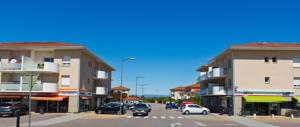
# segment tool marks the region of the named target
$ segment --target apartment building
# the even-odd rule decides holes
[[[200,84],[193,84],[191,85],[185,86],[181,86],[174,88],[170,89],[170,94],[171,98],[175,100],[179,100],[190,99],[192,97],[196,96],[196,93],[200,91]]]
[[[300,103],[300,44],[272,43],[252,43],[250,44],[234,45],[228,48],[220,54],[204,65],[203,65],[196,70],[200,72],[199,83],[203,84],[199,93],[200,94],[203,105],[209,108],[214,112],[219,112],[220,107],[224,107],[230,113],[235,115],[246,114],[250,115],[254,114],[261,115],[267,115],[272,114],[279,115],[283,115],[287,109],[299,109]]]
[[[30,81],[32,81],[32,103],[33,111],[38,111],[42,109],[46,112],[77,112],[91,110],[100,105],[107,97],[111,88],[111,75],[114,70],[113,68],[82,45],[56,42],[24,42],[20,43],[0,43],[0,102],[19,102],[28,104],[29,97]]]

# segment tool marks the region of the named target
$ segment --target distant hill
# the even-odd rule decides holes
[[[143,96],[146,98],[150,98],[157,97],[169,97],[169,95],[161,95],[151,94],[147,94]]]

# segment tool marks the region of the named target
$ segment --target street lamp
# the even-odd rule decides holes
[[[136,96],[138,96],[137,93],[138,89],[137,91],[138,87],[137,89],[138,85],[138,79],[141,79],[145,77],[141,76],[136,76],[136,87],[135,91],[136,89],[135,93],[136,91]]]
[[[124,59],[123,57],[121,60],[121,88],[123,85],[123,67],[125,62],[131,60],[135,60],[135,58],[133,57],[129,57]],[[121,104],[123,101],[122,93],[123,95],[123,93],[121,89],[120,100]],[[120,113],[122,113],[122,106],[120,106]]]

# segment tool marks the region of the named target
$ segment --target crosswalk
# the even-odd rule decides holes
[[[130,119],[183,119],[186,117],[178,116],[128,116],[125,118]]]

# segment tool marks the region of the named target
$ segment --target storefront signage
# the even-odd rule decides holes
[[[59,94],[59,96],[78,96],[79,95],[79,91],[61,91]]]
[[[82,92],[81,91],[80,96],[92,96],[92,92]]]

